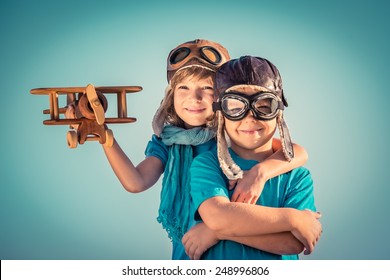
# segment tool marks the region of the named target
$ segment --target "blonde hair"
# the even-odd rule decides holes
[[[189,77],[200,80],[211,78],[214,82],[215,78],[215,72],[211,69],[203,67],[197,66],[183,68],[176,72],[174,76],[173,76],[165,90],[165,95],[159,107],[154,116],[152,125],[154,132],[159,137],[165,125],[172,125],[184,128],[184,122],[177,114],[174,107],[174,90],[177,85],[185,79]],[[207,120],[206,126],[212,128],[216,127],[214,116],[210,116]]]

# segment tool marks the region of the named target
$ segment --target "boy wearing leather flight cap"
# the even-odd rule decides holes
[[[194,206],[196,219],[201,220],[213,231],[216,245],[206,249],[199,241],[201,237],[197,233],[197,225],[188,231],[182,240],[188,255],[195,260],[202,254],[202,259],[299,259],[298,255],[303,251],[308,255],[312,252],[321,235],[322,227],[318,220],[321,215],[316,211],[313,193],[313,182],[309,171],[302,167],[296,168],[289,172],[282,174],[267,181],[255,205],[230,201],[232,191],[227,187],[229,180],[240,178],[244,170],[248,170],[258,163],[263,161],[273,153],[272,138],[278,126],[285,156],[288,161],[294,156],[288,129],[283,117],[283,111],[287,104],[283,91],[282,82],[278,69],[270,62],[264,58],[249,56],[244,56],[223,64],[216,73],[215,88],[218,99],[212,106],[218,117],[218,142],[217,149],[202,154],[195,158],[191,167],[191,194]],[[225,135],[229,137],[231,147],[228,147]]]

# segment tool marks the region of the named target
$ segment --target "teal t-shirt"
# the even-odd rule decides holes
[[[306,168],[300,167],[289,172],[278,176],[267,181],[261,195],[256,204],[271,207],[286,207],[300,209],[309,209],[315,211],[313,191],[313,182],[310,173]],[[196,220],[200,220],[197,210],[204,201],[215,196],[222,196],[230,198],[234,191],[227,190],[228,180],[220,168],[216,149],[202,154],[195,158],[191,167],[191,194],[194,205],[194,216]],[[298,259],[298,255],[278,255],[259,250],[233,241],[221,241],[209,249],[202,255],[202,259],[216,260],[227,259],[262,259],[266,260],[289,259]],[[250,170],[258,161],[242,159],[230,149],[233,160],[240,166],[242,170]]]
[[[151,140],[149,141],[145,151],[145,156],[147,157],[152,156],[156,157],[160,159],[165,169],[166,164],[168,160],[170,146],[165,145],[160,138],[155,135],[153,135]],[[186,254],[183,244],[179,242],[172,241],[172,260],[189,260],[189,258]],[[201,153],[206,152],[212,150],[216,147],[216,141],[213,139],[207,142],[196,146],[192,146],[193,152],[194,157]],[[191,220],[189,224],[192,225],[194,224],[193,215],[189,215]],[[190,195],[189,193],[184,195]],[[190,205],[193,206],[193,204]]]

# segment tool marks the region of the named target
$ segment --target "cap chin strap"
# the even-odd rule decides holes
[[[277,116],[277,123],[280,136],[281,140],[282,148],[286,160],[290,162],[294,157],[294,152],[290,134],[286,123],[283,117],[283,112],[279,112],[281,113]]]
[[[235,180],[243,178],[243,172],[239,166],[234,162],[229,152],[227,142],[225,137],[224,124],[224,118],[220,110],[217,112],[218,120],[217,142],[218,159],[222,170],[226,176],[230,180]]]

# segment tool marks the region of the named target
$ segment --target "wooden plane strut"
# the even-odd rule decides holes
[[[42,122],[46,125],[69,125],[72,130],[68,132],[67,137],[68,144],[70,148],[75,148],[78,143],[82,144],[86,141],[97,140],[102,144],[110,147],[113,143],[113,134],[106,124],[112,124],[131,123],[136,121],[136,118],[127,116],[127,94],[141,91],[143,87],[137,86],[110,86],[96,87],[90,83],[85,87],[68,87],[46,88],[37,88],[30,90],[30,94],[41,95],[49,95],[49,109],[43,110],[43,114],[49,114],[51,118]],[[108,102],[105,94],[117,94],[117,117],[106,117],[105,113],[108,107]],[[58,101],[59,95],[67,95],[66,107],[59,108],[59,103]],[[59,117],[62,113],[65,117],[63,118]]]

